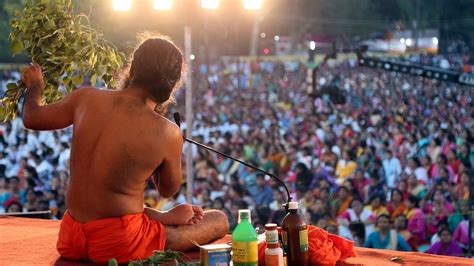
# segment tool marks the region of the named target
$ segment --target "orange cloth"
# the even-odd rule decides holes
[[[126,215],[118,217],[96,220],[83,224],[75,221],[70,214],[66,212],[61,223],[59,233],[57,244],[57,250],[62,257],[72,260],[89,261],[100,263],[107,263],[109,259],[115,258],[120,263],[127,263],[131,260],[140,259],[145,259],[153,254],[153,250],[163,250],[165,246],[166,236],[164,225],[155,220],[150,219],[146,214],[142,213]]]
[[[336,262],[345,260],[350,257],[355,257],[353,242],[338,236],[331,234],[324,230],[315,226],[308,225],[309,262],[309,265],[336,265]],[[261,266],[265,266],[265,257],[266,241],[258,244],[258,264]]]
[[[390,205],[387,207],[388,212],[389,210],[391,220],[393,221],[394,220],[400,215],[404,214],[406,210],[407,209],[405,204],[403,202],[401,205],[396,208],[394,206]]]
[[[337,211],[336,216],[339,216],[345,213],[350,206],[351,202],[352,202],[353,198],[352,196],[348,196],[339,206],[333,206],[335,207]],[[340,200],[339,201],[340,203]]]

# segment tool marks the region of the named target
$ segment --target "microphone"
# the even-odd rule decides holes
[[[195,141],[187,138],[183,135],[183,139],[188,142],[197,145],[197,146],[213,152],[237,162],[238,162],[248,167],[258,171],[267,175],[284,187],[285,190],[287,195],[287,202],[286,206],[287,208],[288,204],[292,199],[288,188],[284,182],[281,179],[274,175],[256,166],[250,164],[241,160],[221,152],[210,147]],[[173,114],[173,116],[176,124],[180,127],[181,117],[178,111]]]
[[[177,124],[180,129],[181,126],[181,117],[179,113],[180,112],[175,112],[173,115],[175,123]]]

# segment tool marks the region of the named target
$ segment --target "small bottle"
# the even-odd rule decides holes
[[[266,224],[265,227],[265,231],[266,241],[267,247],[265,251],[265,265],[268,266],[284,266],[283,259],[283,251],[280,245],[278,237],[278,232],[277,225],[275,224]]]
[[[298,202],[289,202],[288,213],[283,220],[282,225],[282,236],[284,247],[287,252],[288,265],[293,266],[293,265],[304,266],[308,266],[308,233],[307,224],[303,216],[298,213]]]
[[[232,253],[233,251],[232,261],[234,266],[258,266],[258,253],[257,238],[257,234],[255,230],[249,221],[250,217],[250,210],[239,210],[239,223],[232,233]]]

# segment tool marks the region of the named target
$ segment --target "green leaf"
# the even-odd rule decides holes
[[[4,121],[5,120],[6,110],[4,106],[0,106],[0,121]]]
[[[62,81],[63,81],[63,83],[65,86],[70,85],[71,81],[71,79],[67,76],[65,77],[64,77]]]
[[[83,77],[81,76],[75,76],[72,80],[72,81],[75,86],[79,86],[83,84]]]
[[[56,28],[56,25],[54,21],[52,20],[48,20],[50,21],[47,21],[45,25],[47,29],[52,29]]]
[[[118,266],[118,262],[114,257],[112,260],[111,258],[108,262],[108,266]]]
[[[65,86],[67,93],[70,93],[72,90],[72,84],[68,84],[70,85],[65,85]]]
[[[15,55],[21,53],[24,49],[23,43],[22,42],[18,40],[14,40],[11,44],[10,50],[11,50],[12,55]]]
[[[97,83],[97,76],[96,74],[92,74],[90,77],[90,80],[91,86],[95,87]]]
[[[6,86],[8,90],[13,90],[17,88],[18,88],[18,87],[17,83],[8,83]]]

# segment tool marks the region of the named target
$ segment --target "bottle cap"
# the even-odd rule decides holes
[[[271,223],[267,223],[269,224],[265,224],[265,230],[277,230],[277,224]]]
[[[271,223],[265,225],[265,236],[267,244],[276,243],[278,244],[279,239],[278,234],[277,228],[277,224]]]
[[[288,209],[291,209],[289,210],[294,209],[292,210],[298,209],[299,205],[298,202],[291,201],[293,202],[289,202]]]
[[[243,219],[248,219],[250,223],[250,210],[248,209],[242,209],[238,211],[238,222],[241,223],[239,222]]]

